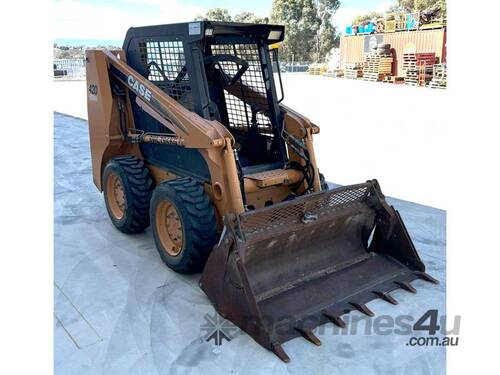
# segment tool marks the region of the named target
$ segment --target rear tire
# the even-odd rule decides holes
[[[139,233],[149,226],[149,205],[153,188],[153,183],[149,171],[145,166],[143,161],[133,156],[123,156],[114,158],[107,163],[103,173],[103,183],[104,197],[107,210],[111,220],[117,229],[124,233]]]
[[[157,249],[163,262],[174,271],[181,273],[193,273],[202,271],[209,255],[218,238],[217,227],[214,206],[205,192],[202,185],[190,178],[181,178],[174,180],[161,182],[155,189],[151,201],[150,212],[153,234]]]

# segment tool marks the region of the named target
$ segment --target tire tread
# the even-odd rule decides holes
[[[165,263],[171,268],[180,273],[193,273],[202,271],[210,253],[217,240],[217,224],[213,205],[200,183],[189,177],[185,177],[172,180],[164,181],[158,185],[157,189],[161,189],[162,185],[166,184],[174,190],[177,196],[184,206],[188,217],[187,223],[182,223],[186,226],[184,231],[189,231],[192,241],[192,246],[183,250],[185,259],[181,264],[174,266],[166,262],[160,249],[159,250],[161,256]]]
[[[109,163],[116,163],[112,166],[120,172],[120,177],[126,179],[126,183],[130,188],[130,192],[132,196],[127,199],[127,210],[126,215],[131,215],[124,224],[119,226],[115,225],[118,229],[124,233],[130,234],[143,232],[150,224],[149,207],[153,185],[153,181],[148,170],[141,159],[139,159],[134,156],[120,156],[112,159]]]

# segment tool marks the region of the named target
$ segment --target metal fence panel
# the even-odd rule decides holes
[[[56,78],[85,78],[85,59],[54,59],[53,63],[54,65],[54,71],[58,70],[63,72],[62,73],[54,74]]]

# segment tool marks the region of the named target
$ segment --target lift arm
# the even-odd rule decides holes
[[[204,149],[214,147],[222,147],[225,143],[224,139],[227,138],[233,139],[232,135],[223,125],[216,121],[209,121],[188,110],[129,66],[121,57],[125,55],[123,51],[107,51],[102,51],[107,58],[109,69],[109,74],[118,80],[129,90],[136,94],[136,102],[139,107],[160,123],[172,131],[179,139],[179,143],[188,148],[193,148]]]

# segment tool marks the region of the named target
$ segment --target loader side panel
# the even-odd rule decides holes
[[[112,95],[111,87],[106,57],[102,51],[96,50],[86,50],[87,106],[90,142],[93,174],[93,181],[97,188],[102,192],[102,172],[107,162],[112,158],[119,155],[127,155],[131,154],[140,157],[140,153],[137,146],[127,143],[121,135],[119,115],[117,104]]]
[[[188,176],[202,183],[210,182],[210,172],[206,161],[199,151],[196,149],[180,147],[175,145],[141,144],[141,151],[146,161],[153,165],[174,173],[179,176]]]

